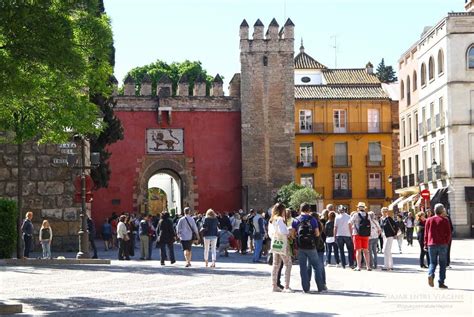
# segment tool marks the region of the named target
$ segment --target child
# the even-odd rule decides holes
[[[39,232],[39,240],[42,246],[43,254],[43,259],[51,259],[51,250],[52,234],[52,230],[48,221],[49,220],[44,220],[42,224],[41,228]]]
[[[228,250],[230,247],[230,238],[233,237],[232,233],[228,231],[228,229],[225,225],[222,231],[221,229],[218,234],[219,242],[219,256],[221,252],[224,251],[225,256],[228,257]]]

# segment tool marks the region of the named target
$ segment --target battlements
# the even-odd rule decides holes
[[[264,25],[260,19],[257,19],[253,27],[253,31],[252,38],[249,39],[249,26],[245,18],[240,25],[240,48],[242,53],[249,52],[293,52],[294,46],[294,25],[290,18],[287,20],[283,27],[279,30],[279,25],[275,19],[271,20],[264,37]]]

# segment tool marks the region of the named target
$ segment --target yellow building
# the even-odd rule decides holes
[[[376,211],[390,203],[393,197],[391,180],[396,178],[398,169],[398,103],[390,99],[387,91],[373,73],[373,67],[370,63],[364,69],[329,69],[306,54],[302,45],[295,59],[295,125],[296,137],[295,142],[297,157],[296,181],[304,185],[312,187],[323,196],[323,205],[330,203],[347,206],[351,210],[355,210],[359,201],[365,202],[371,210]]]

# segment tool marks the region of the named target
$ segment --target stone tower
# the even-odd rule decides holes
[[[294,120],[294,25],[289,18],[280,31],[277,21],[273,18],[264,37],[264,26],[260,20],[255,21],[253,37],[249,39],[249,24],[244,20],[240,26],[241,91],[242,157],[243,208],[255,208],[267,210],[273,203],[277,191],[281,186],[294,180],[295,168],[295,158],[294,141],[295,137]]]

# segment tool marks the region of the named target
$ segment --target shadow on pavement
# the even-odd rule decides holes
[[[310,313],[298,311],[290,313],[282,313],[269,309],[258,307],[240,307],[236,308],[230,307],[203,306],[197,307],[181,302],[174,302],[127,306],[126,303],[119,301],[113,301],[96,298],[84,297],[64,298],[55,299],[47,298],[22,298],[21,301],[26,304],[33,306],[36,311],[41,312],[47,316],[71,316],[75,317],[80,316],[148,316],[185,315],[194,316],[198,315],[203,316],[321,316],[326,317],[335,316],[338,314],[319,312]],[[22,316],[29,316],[27,313]]]

